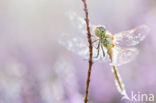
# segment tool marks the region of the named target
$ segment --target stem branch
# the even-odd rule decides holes
[[[92,42],[90,28],[89,22],[88,11],[86,0],[82,0],[82,1],[84,5],[84,10],[86,18],[85,16],[85,18],[87,29],[87,34],[89,46],[89,59],[88,63],[89,61],[88,73],[87,77],[86,86],[85,96],[84,103],[87,103],[88,101],[89,86],[90,82],[91,73],[92,67],[92,61],[93,51]]]

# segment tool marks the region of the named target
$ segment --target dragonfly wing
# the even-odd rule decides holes
[[[76,35],[72,36],[68,34],[62,34],[59,40],[59,44],[60,44],[68,50],[73,52],[85,58],[87,58],[89,54],[88,46],[86,40],[82,39],[81,37],[77,36]]]
[[[85,19],[79,16],[76,12],[70,11],[68,12],[66,12],[66,16],[68,17],[69,21],[74,29],[75,30],[79,33],[78,34],[82,35],[83,36],[87,36],[86,33],[87,35],[86,28],[86,24]],[[95,25],[93,25],[90,23],[91,34],[93,34],[93,33],[92,29],[95,28]]]
[[[137,56],[139,52],[137,48],[123,48],[116,46],[113,48],[113,59],[112,64],[118,66],[123,65],[121,64],[125,64],[131,61]]]
[[[120,32],[122,33],[116,33],[115,36],[115,44],[121,46],[133,46],[137,44],[141,41],[144,40],[145,37],[149,34],[150,28],[146,25],[141,25],[139,26],[138,26],[128,31]]]
[[[69,11],[71,12],[67,12],[66,15],[68,17],[69,21],[76,31],[82,35],[85,35],[86,37],[86,26],[85,21],[82,17],[78,16],[75,12]]]

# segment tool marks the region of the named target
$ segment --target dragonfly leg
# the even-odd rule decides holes
[[[99,39],[97,36],[91,35],[91,38],[94,38]]]
[[[99,55],[100,43],[99,41],[97,48],[98,52],[97,50],[97,54],[95,58],[98,58]]]
[[[96,41],[95,39],[92,43],[92,44],[98,41],[98,38]],[[93,45],[94,47],[94,48],[98,49],[98,48]]]
[[[92,44],[96,42],[97,41],[99,40],[97,39],[93,41]]]
[[[101,48],[103,53],[103,57],[105,57],[105,52],[103,46],[101,44]]]

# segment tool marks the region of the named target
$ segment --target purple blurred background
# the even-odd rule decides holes
[[[67,32],[71,31],[71,26],[64,14],[66,12],[72,10],[79,14],[80,16],[84,16],[82,0],[23,0],[1,0],[0,3],[0,103],[83,103],[85,87],[88,65],[87,61],[85,61],[80,57],[75,54],[70,52],[60,45],[58,43],[59,37],[62,32]],[[147,37],[147,38],[138,45],[140,52],[136,59],[133,61],[120,67],[119,70],[129,96],[131,95],[131,91],[150,94],[151,93],[156,96],[156,39],[155,35],[156,31],[156,1],[154,0],[88,0],[88,4],[90,21],[95,24],[103,24],[113,33],[114,33],[129,29],[141,24],[148,24],[151,29],[151,33]],[[89,96],[89,103],[127,103],[128,101],[121,100],[121,96],[116,89],[114,82],[114,77],[108,64],[109,63],[97,63],[93,65]]]

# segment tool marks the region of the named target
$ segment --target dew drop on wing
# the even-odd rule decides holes
[[[65,13],[66,17],[67,17],[69,22],[72,26],[72,27],[75,31],[76,33],[77,31],[77,35],[81,35],[82,36],[87,37],[86,24],[86,23],[83,17],[79,16],[76,12],[72,11],[69,11]],[[91,34],[93,34],[93,28],[95,28],[95,25],[94,25],[90,23]]]
[[[77,31],[74,32],[77,32],[79,35],[86,36],[86,25],[85,20],[76,13],[77,12],[71,11],[69,11],[65,13],[65,15],[68,19],[70,24],[71,24],[73,29]]]
[[[73,34],[73,36],[69,34],[62,34],[60,38],[59,43],[60,44],[65,48],[70,51],[76,54],[79,54],[77,55],[84,57],[82,58],[87,58],[89,54],[87,53],[89,53],[88,50],[87,42],[84,41],[86,40],[84,40],[80,37]]]
[[[118,46],[115,46],[113,49],[113,59],[112,64],[118,66],[125,64],[135,59],[135,58],[138,54],[139,52],[137,48],[122,48]]]
[[[146,25],[141,25],[139,26],[138,26],[130,30],[121,32],[120,33],[116,33],[114,36],[115,38],[114,42],[115,40],[114,44],[122,47],[133,46],[138,44],[139,42],[140,44],[140,41],[144,40],[147,35],[149,34],[150,30],[150,28]]]

